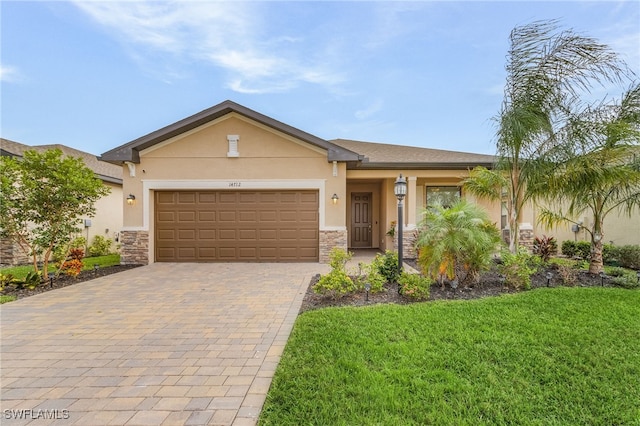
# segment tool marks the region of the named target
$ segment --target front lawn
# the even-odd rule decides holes
[[[471,301],[433,302],[409,305],[383,305],[361,308],[330,308],[307,312],[299,317],[279,365],[260,418],[262,425],[330,425],[519,424],[640,424],[640,292],[613,288],[553,288]]]

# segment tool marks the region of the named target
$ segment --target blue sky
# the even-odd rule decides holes
[[[307,2],[228,2],[184,1],[180,2],[2,1],[0,5],[1,23],[1,137],[30,145],[61,143],[97,155],[228,99],[325,139],[342,138],[472,152],[494,154],[495,129],[492,118],[498,113],[503,97],[508,36],[513,27],[544,19],[559,19],[561,26],[598,39],[620,53],[632,69],[640,75],[640,1],[583,1],[558,2],[521,1]],[[604,87],[592,93],[598,97],[617,95],[618,87]]]

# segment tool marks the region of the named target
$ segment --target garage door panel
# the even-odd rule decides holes
[[[177,203],[180,204],[195,204],[196,202],[196,193],[194,192],[178,192]]]
[[[179,262],[216,261],[318,261],[318,191],[270,191],[156,191],[155,215],[156,261]]]

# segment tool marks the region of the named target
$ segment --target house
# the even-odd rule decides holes
[[[94,155],[59,144],[30,146],[2,138],[0,142],[0,155],[5,156],[22,157],[25,150],[45,151],[51,149],[60,149],[64,155],[79,158],[97,175],[110,190],[109,194],[95,203],[96,213],[94,217],[81,218],[80,235],[85,237],[89,244],[96,235],[111,239],[114,243],[119,241],[119,232],[123,225],[122,190],[122,168],[100,160]],[[1,247],[1,254],[0,263],[6,265],[13,265],[30,262],[26,254],[16,244],[4,239],[0,241]]]
[[[468,174],[468,170],[478,165],[492,167],[494,156],[338,139],[325,140],[283,123],[231,101],[226,101],[104,153],[100,159],[124,168],[123,185],[124,227],[121,234],[123,264],[145,264],[157,262],[272,261],[278,262],[313,261],[326,262],[332,247],[393,249],[395,239],[388,234],[397,219],[397,201],[394,195],[394,182],[401,173],[407,180],[404,225],[405,254],[411,255],[411,238],[425,205],[436,199],[445,200],[461,196],[473,198],[461,191],[460,183]],[[474,200],[486,207],[495,223],[500,224],[502,212],[499,203]]]

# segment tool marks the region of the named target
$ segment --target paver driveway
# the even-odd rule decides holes
[[[327,272],[327,266],[319,264],[156,264],[134,269],[6,304],[1,306],[1,424],[130,425],[208,424],[233,425],[255,424],[276,367],[296,317],[311,275]]]

